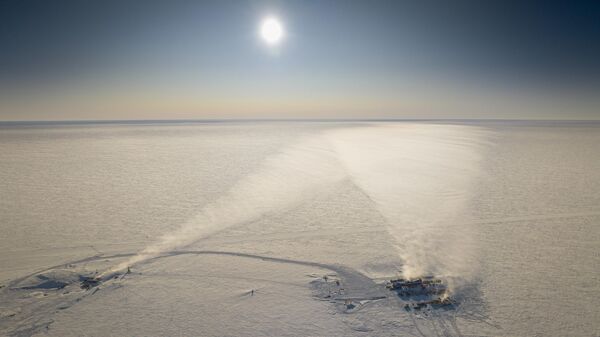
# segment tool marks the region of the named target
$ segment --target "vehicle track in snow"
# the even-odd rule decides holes
[[[73,271],[90,263],[99,261],[126,258],[136,255],[138,253],[123,253],[110,255],[96,255],[72,261],[49,267],[13,280],[8,285],[0,290],[1,313],[0,318],[0,333],[10,336],[29,336],[48,328],[53,322],[52,318],[55,312],[67,309],[99,291],[105,291],[123,286],[122,282],[123,272],[106,279],[98,286],[87,290],[81,289],[78,281],[72,281],[59,289],[23,289],[22,283],[39,275],[68,268]],[[370,300],[384,298],[388,295],[383,292],[380,286],[367,276],[349,267],[322,263],[289,259],[245,253],[208,250],[179,250],[166,252],[143,263],[165,258],[186,255],[216,255],[255,259],[274,263],[293,264],[314,267],[335,273],[345,288],[347,298],[352,298],[356,300]],[[78,274],[82,277],[94,277],[94,273],[80,270]]]

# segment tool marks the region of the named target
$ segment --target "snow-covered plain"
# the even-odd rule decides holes
[[[461,123],[335,123],[266,122],[258,123],[32,126],[0,126],[0,334],[8,336],[520,336],[600,336],[600,313],[595,300],[600,290],[600,124],[581,123],[481,122]],[[392,277],[432,274],[449,283],[455,308],[407,312],[401,299],[385,288],[384,282]],[[106,282],[87,291],[79,287],[81,278],[100,275]]]

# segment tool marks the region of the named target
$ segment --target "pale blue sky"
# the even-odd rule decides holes
[[[0,4],[0,42],[5,51],[0,58],[0,120],[109,119],[306,118],[500,118],[599,119],[597,91],[600,60],[598,5],[584,3],[506,2],[492,4],[475,1],[450,2],[362,1],[98,1],[6,1]],[[260,22],[267,16],[276,16],[284,26],[285,37],[276,48],[267,45],[258,34]]]

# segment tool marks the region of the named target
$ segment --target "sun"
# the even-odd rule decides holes
[[[262,38],[267,44],[271,45],[275,45],[279,43],[282,39],[284,35],[283,27],[279,20],[273,17],[269,17],[262,21],[260,32]]]

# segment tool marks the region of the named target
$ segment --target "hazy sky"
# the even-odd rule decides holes
[[[600,3],[577,1],[438,1],[215,1],[39,0],[0,0],[0,120],[271,118],[493,118],[600,119]],[[270,46],[259,36],[260,21],[269,16],[278,17],[286,34],[278,45]]]

